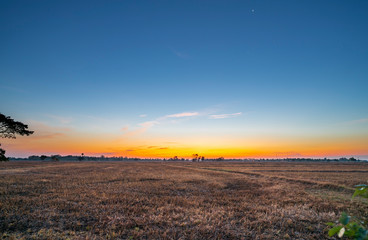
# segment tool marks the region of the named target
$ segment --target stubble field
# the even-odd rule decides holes
[[[359,198],[351,200],[354,185],[368,182],[368,163],[246,163],[216,162],[188,163],[174,162],[170,163],[148,162],[6,162],[0,164],[0,236],[4,239],[241,239],[328,239],[327,234],[326,222],[337,220],[342,210],[361,217],[368,217],[368,201]]]

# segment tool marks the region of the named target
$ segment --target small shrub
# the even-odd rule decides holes
[[[345,236],[352,239],[368,240],[368,232],[367,223],[362,220],[358,218],[353,216],[349,216],[347,213],[343,212],[340,217],[338,223],[334,223],[330,222],[326,224],[332,227],[329,231],[328,234],[330,237],[336,234],[341,238]],[[352,197],[353,198],[357,196],[362,196],[360,197],[368,198],[368,185],[364,184],[356,185],[356,189]]]

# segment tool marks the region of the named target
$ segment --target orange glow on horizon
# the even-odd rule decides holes
[[[216,158],[223,157],[229,159],[254,158],[269,158],[308,157],[326,157],[343,156],[366,155],[367,152],[364,149],[345,146],[345,148],[339,148],[339,146],[332,146],[326,145],[316,148],[300,147],[296,148],[265,146],[251,147],[253,148],[239,147],[228,148],[220,147],[216,148],[208,146],[181,146],[177,144],[174,146],[152,145],[132,145],[128,146],[120,145],[113,145],[108,142],[100,142],[88,141],[84,142],[74,141],[71,141],[55,145],[51,143],[47,144],[27,144],[26,149],[23,144],[3,144],[4,148],[9,152],[21,153],[25,151],[29,155],[40,155],[48,153],[64,155],[79,155],[83,153],[87,156],[99,156],[103,155],[107,157],[158,158],[171,158],[175,156],[179,158],[191,158],[193,154],[198,154],[207,158]]]
[[[50,155],[54,154],[67,155],[79,155],[83,153],[87,156],[127,157],[150,158],[171,158],[175,156],[179,158],[191,158],[193,154],[198,154],[207,158],[219,158],[219,157],[239,159],[244,158],[259,158],[318,157],[322,158],[326,157],[345,156],[347,157],[368,155],[368,149],[366,144],[368,141],[368,136],[359,136],[351,137],[348,143],[344,137],[336,138],[307,138],[297,137],[291,138],[273,137],[269,136],[241,138],[221,137],[205,137],[195,136],[191,138],[187,137],[181,137],[171,138],[167,137],[157,138],[148,135],[134,137],[115,134],[96,134],[67,131],[60,133],[46,134],[40,130],[33,135],[28,137],[17,137],[17,139],[3,139],[2,146],[7,152],[7,156],[11,156]]]

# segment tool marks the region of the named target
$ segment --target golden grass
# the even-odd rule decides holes
[[[325,222],[337,219],[341,211],[345,210],[360,216],[368,216],[367,202],[359,200],[350,201],[352,185],[368,181],[368,165],[361,163],[349,164],[329,163],[165,163],[101,162],[74,162],[70,163],[56,162],[7,162],[0,164],[0,236],[7,239],[148,239],[327,239]]]

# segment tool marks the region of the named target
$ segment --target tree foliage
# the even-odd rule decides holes
[[[27,136],[34,133],[34,131],[30,131],[26,129],[28,129],[28,125],[24,124],[21,122],[16,121],[11,118],[0,113],[0,137],[5,138],[16,138],[16,134],[22,135],[27,135]]]
[[[34,133],[34,131],[26,130],[28,129],[28,125],[26,125],[21,122],[16,121],[11,118],[0,113],[0,137],[3,138],[16,138],[16,134],[22,135],[27,135],[27,136]],[[1,148],[0,149],[0,161],[8,161],[8,158],[5,157],[5,150]]]
[[[0,161],[6,161],[10,160],[6,157],[5,156],[5,150],[4,150],[0,148]],[[1,143],[0,145],[1,147]]]

